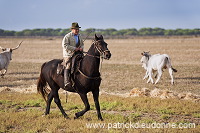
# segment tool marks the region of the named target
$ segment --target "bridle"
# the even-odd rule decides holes
[[[99,56],[93,55],[91,55],[87,53],[85,54],[91,57],[98,58],[102,57],[101,58],[103,59],[105,55],[105,52],[111,52],[108,50],[103,50],[100,48],[99,48],[97,43],[101,41],[102,40],[95,41],[97,40],[93,40],[94,48],[101,54]]]
[[[105,52],[111,52],[108,50],[103,50],[97,46],[99,45],[97,43],[101,40],[96,41],[95,39],[93,42],[95,50],[96,48],[97,50],[97,51],[101,54],[97,56],[95,55],[91,55],[87,53],[85,54],[88,56],[96,58],[100,58],[101,56],[102,60],[100,64],[100,74],[101,72],[102,64]],[[100,76],[94,77],[90,77],[86,75],[78,68],[78,70],[80,73],[82,75],[86,78],[88,79],[95,80],[101,79],[101,73]]]

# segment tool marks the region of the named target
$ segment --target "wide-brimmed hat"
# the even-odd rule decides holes
[[[81,26],[80,28],[77,22],[73,22],[75,23],[72,23],[71,29],[77,29],[81,28]]]

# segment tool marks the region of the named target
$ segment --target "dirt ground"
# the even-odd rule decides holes
[[[143,38],[137,37],[133,39],[112,39],[104,40],[108,43],[108,47],[112,54],[111,60],[103,60],[102,68],[101,71],[102,75],[102,79],[101,90],[110,93],[129,93],[131,89],[137,87],[144,88],[144,87],[152,89],[158,88],[162,90],[168,90],[173,91],[177,93],[189,92],[200,95],[200,90],[199,92],[200,84],[200,68],[200,38],[196,37],[147,37]],[[40,68],[43,63],[52,59],[62,59],[62,49],[61,44],[62,38],[54,37],[44,37],[39,38],[0,38],[0,46],[5,47],[9,47],[13,48],[23,40],[24,41],[19,49],[15,51],[13,51],[12,60],[9,66],[7,75],[3,78],[0,79],[0,89],[10,89],[14,88],[16,90],[23,91],[27,91],[34,92],[35,86],[40,72]],[[148,84],[142,79],[146,71],[141,67],[140,59],[142,51],[150,51],[150,53],[155,54],[159,53],[162,54],[168,54],[171,58],[173,67],[179,71],[176,73],[174,73],[175,81],[175,85],[170,85],[170,79],[167,69],[164,73],[160,81],[157,85]],[[92,40],[85,40],[85,51],[87,51],[92,43]]]

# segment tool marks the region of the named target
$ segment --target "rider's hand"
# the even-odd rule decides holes
[[[75,51],[79,51],[79,48],[76,48]]]
[[[83,48],[79,48],[80,51],[83,51]]]
[[[83,48],[76,48],[75,51],[83,51]]]

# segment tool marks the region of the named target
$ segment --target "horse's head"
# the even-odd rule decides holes
[[[108,48],[107,47],[108,44],[104,41],[103,36],[101,35],[98,37],[95,33],[94,47],[96,48],[95,53],[96,55],[100,55],[101,56],[105,59],[109,60],[111,58],[111,54]]]

